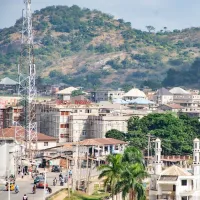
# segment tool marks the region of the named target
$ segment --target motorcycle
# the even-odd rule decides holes
[[[60,186],[63,186],[64,185],[64,181],[63,178],[60,182]]]
[[[16,194],[19,193],[19,189],[17,188],[15,188],[15,192]]]

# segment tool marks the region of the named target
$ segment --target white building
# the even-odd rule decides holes
[[[87,139],[79,142],[78,145],[79,151],[79,155],[80,157],[84,157],[87,155],[90,157],[94,158],[103,159],[105,160],[106,156],[110,154],[114,154],[123,153],[125,148],[127,144],[126,142],[112,138],[95,138],[93,139]],[[76,152],[77,144],[75,143],[71,146],[73,146],[73,152]]]
[[[149,197],[150,200],[160,199],[159,200],[167,199],[186,200],[199,200],[200,198],[200,143],[199,139],[196,138],[194,141],[193,160],[193,164],[192,173],[187,169],[183,169],[183,168],[173,165],[170,167],[162,171],[161,152],[161,143],[160,139],[156,139],[155,144],[154,173],[151,177]]]
[[[20,164],[19,162],[21,157],[24,155],[24,146],[19,144],[14,138],[6,137],[2,138],[0,138],[0,150],[1,154],[0,165],[0,177],[4,177],[12,174],[15,175],[17,174],[17,169]]]
[[[62,90],[57,92],[56,95],[57,93],[57,98],[63,100],[67,100],[65,101],[70,100],[70,97],[73,91],[74,91],[79,89],[74,87],[69,87],[67,88],[66,88]]]
[[[78,105],[74,104],[64,105],[51,104],[53,105],[44,104],[40,104],[36,105],[36,119],[38,127],[38,131],[54,137],[58,138],[59,143],[77,141],[90,138],[98,138],[105,137],[105,133],[109,130],[116,129],[120,131],[127,132],[127,122],[130,117],[135,114],[132,111],[130,114],[128,107],[122,105],[114,104],[109,103],[104,104],[100,104]]]
[[[131,100],[139,98],[146,98],[146,96],[144,92],[136,88],[134,88],[132,89],[123,95],[123,99],[126,100]]]
[[[106,132],[112,129],[115,129],[123,132],[127,132],[127,123],[130,116],[119,116],[107,115],[105,116],[69,116],[69,142],[81,141],[82,140],[90,138],[105,138]]]
[[[125,93],[124,91],[120,90],[99,90],[91,92],[91,100],[94,102],[106,101],[110,101],[114,99],[118,99],[122,98]]]
[[[94,115],[98,115],[98,111],[99,109],[97,105],[89,104],[91,105],[74,105],[76,104],[62,105],[52,104],[52,105],[45,103],[41,104],[37,104],[36,107],[36,120],[38,128],[38,131],[46,134],[53,137],[58,138],[59,143],[68,142],[69,140],[69,133],[70,123],[77,123],[75,122],[70,122],[69,124],[69,118],[71,115],[76,116],[83,116],[83,119],[85,116]]]
[[[160,88],[153,96],[153,101],[157,103],[158,104],[167,104],[173,101],[173,94],[169,92],[166,88]]]
[[[54,137],[49,136],[41,133],[37,133],[37,142],[36,144],[36,141],[32,141],[31,145],[31,149],[34,150],[42,150],[47,148],[54,147],[57,145],[57,139]],[[2,133],[0,133],[0,139],[8,138],[12,138],[15,139],[16,137],[17,142],[22,143],[20,144],[25,145],[25,135],[24,137],[25,131],[23,127],[15,126],[11,126],[13,127],[6,128],[2,130]],[[18,133],[15,135],[16,131]],[[21,136],[22,136],[22,138],[18,137]],[[37,144],[37,146],[35,145]]]
[[[192,93],[189,92],[179,87],[174,87],[176,88],[172,88],[169,92],[171,92],[173,95],[173,102],[181,105],[182,106],[192,108],[190,109],[197,108],[200,103],[200,95]]]

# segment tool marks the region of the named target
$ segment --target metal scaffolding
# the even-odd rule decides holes
[[[34,62],[33,41],[32,24],[31,1],[32,0],[24,0],[25,7],[26,8],[22,10],[22,20],[23,20],[21,40],[21,52],[20,61],[18,66],[19,88],[18,92],[22,99],[22,101],[21,102],[24,108],[23,111],[23,120],[21,125],[25,128],[25,132],[22,136],[26,137],[25,138],[26,144],[26,150],[30,157],[31,153],[31,142],[33,141],[37,143],[37,125],[35,121],[35,117],[34,106],[32,103],[32,101],[36,95],[36,88],[35,84],[36,70]]]

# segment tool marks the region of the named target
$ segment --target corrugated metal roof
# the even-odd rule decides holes
[[[142,98],[138,98],[136,99],[130,100],[129,103],[132,104],[130,103],[134,104],[145,105],[152,104],[156,104],[154,102],[147,100],[149,99]]]
[[[168,91],[171,92],[173,94],[189,94],[191,93],[179,87],[175,87],[170,90]]]
[[[71,94],[73,91],[78,90],[77,88],[73,87],[69,87],[67,88],[66,88],[62,90],[57,92],[56,94],[65,94],[63,95],[67,94]]]
[[[136,88],[134,88],[132,89],[126,93],[125,93],[123,97],[146,97],[145,93],[142,91]]]
[[[160,96],[165,95],[172,95],[172,93],[167,90],[167,89],[163,87],[163,88],[158,89],[158,92],[157,90],[156,95],[162,95]]]
[[[165,176],[163,175],[168,176],[191,176],[192,174],[182,168],[179,167],[175,165],[173,165],[163,171],[161,174],[161,176]]]
[[[97,138],[93,139],[87,139],[79,142],[78,144],[84,146],[95,146],[106,145],[110,145],[123,144],[127,144],[126,142],[112,138]],[[76,143],[73,144],[76,145]]]
[[[10,137],[15,138],[15,131],[16,131],[20,134],[24,135],[25,133],[25,129],[23,127],[15,126],[11,126],[13,127],[6,128],[5,127],[1,133],[0,132],[0,137],[4,137],[6,138]],[[55,141],[58,139],[41,133],[38,133],[37,136],[38,141]],[[20,139],[22,138],[18,138],[16,139]]]

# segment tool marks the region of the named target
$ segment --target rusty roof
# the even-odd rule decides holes
[[[22,135],[24,138],[25,133],[25,129],[23,127],[17,126],[12,126],[8,128],[4,128],[2,131],[1,133],[0,131],[0,137],[8,138],[9,137],[15,138],[15,132],[17,132],[19,136],[20,135]],[[57,141],[57,138],[43,134],[44,133],[37,133],[37,138],[38,136],[37,140],[40,141]],[[15,139],[19,140],[21,139],[18,135],[17,138]]]
[[[174,104],[164,104],[168,107],[169,107],[173,109],[180,109],[184,107],[182,106],[181,106],[178,104],[172,103]]]
[[[85,146],[96,146],[107,145],[111,145],[124,144],[128,144],[125,142],[117,139],[111,138],[96,138],[92,139],[86,139],[77,143],[80,145]],[[75,142],[74,145],[76,144]]]

